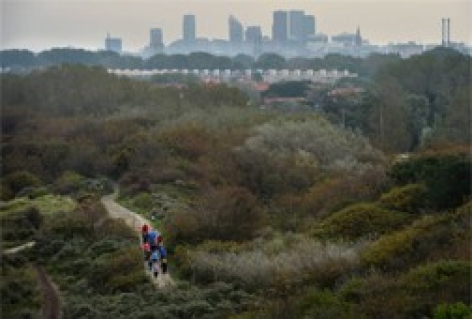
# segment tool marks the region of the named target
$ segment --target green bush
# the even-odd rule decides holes
[[[0,220],[2,227],[1,237],[4,245],[8,247],[12,247],[16,245],[23,244],[32,239],[35,234],[39,229],[43,222],[43,217],[35,207],[30,206],[20,211],[0,217]]]
[[[441,261],[420,266],[411,270],[400,278],[400,285],[407,291],[421,298],[423,294],[430,295],[435,294],[455,301],[460,300],[470,302],[471,280],[471,271],[472,267],[470,261],[441,260]],[[449,294],[445,293],[449,290]]]
[[[34,174],[27,171],[18,171],[7,175],[4,177],[2,185],[2,193],[3,199],[11,199],[11,197],[19,192],[26,187],[36,187],[41,186],[42,182],[39,177]]]
[[[356,314],[350,312],[349,304],[338,298],[338,296],[328,290],[320,291],[316,289],[309,289],[303,296],[296,305],[297,313],[297,318],[345,318],[352,317]]]
[[[148,282],[143,269],[143,264],[138,261],[143,260],[143,252],[137,247],[130,247],[128,248],[123,248],[107,255],[102,255],[102,257],[95,260],[91,267],[91,272],[89,277],[88,275],[89,285],[99,292],[108,293],[119,292],[129,292],[135,290],[138,285]]]
[[[465,205],[459,209],[454,213],[449,213],[433,216],[424,216],[405,229],[381,237],[370,246],[361,254],[361,259],[364,264],[372,266],[381,267],[387,270],[391,269],[395,270],[399,270],[429,258],[433,259],[448,258],[470,258],[469,244],[471,240],[471,236],[470,205]]]
[[[367,203],[359,203],[347,207],[330,215],[319,224],[317,228],[313,231],[315,235],[319,237],[342,238],[348,240],[356,240],[360,238],[377,236],[388,233],[406,224],[410,219],[409,215],[399,212],[389,210],[381,207],[375,204]]]
[[[77,192],[81,188],[82,184],[85,179],[83,176],[75,172],[70,171],[66,171],[56,180],[55,184],[60,194],[69,194]]]
[[[327,289],[323,290],[313,287],[301,289],[297,291],[280,291],[275,293],[280,297],[273,299],[267,298],[266,302],[256,306],[257,310],[247,312],[229,317],[235,319],[245,319],[258,318],[262,319],[311,318],[364,318],[363,316],[354,312],[351,304],[346,302],[336,294]]]
[[[456,302],[458,303],[450,304],[442,303],[437,306],[434,311],[433,319],[467,319],[471,318],[471,308],[462,302]]]
[[[445,260],[434,263],[432,263],[417,267],[401,277],[399,280],[400,287],[404,293],[413,297],[413,302],[405,305],[406,309],[405,312],[408,317],[422,317],[430,314],[433,308],[440,303],[445,302],[451,303],[460,301],[469,304],[471,301],[471,277],[472,267],[470,261],[464,261]]]
[[[433,209],[438,210],[454,208],[465,202],[471,195],[472,190],[471,181],[471,156],[470,151],[458,151],[439,153],[430,153],[419,155],[397,163],[390,170],[389,175],[394,181],[400,185],[404,185],[410,183],[424,183],[427,188],[426,198],[428,206]]]
[[[71,239],[77,236],[93,236],[93,229],[85,216],[77,212],[71,212],[69,213],[60,213],[51,218],[46,219],[45,228],[45,232],[50,236],[55,238],[66,239]]]
[[[352,305],[348,308],[354,310],[358,318],[424,318],[431,317],[436,306],[442,303],[460,303],[470,304],[471,292],[471,266],[470,261],[443,260],[435,263],[428,263],[411,269],[404,273],[391,275],[379,272],[372,272],[363,277],[355,277],[344,282],[335,293],[344,303]]]
[[[47,195],[49,192],[48,188],[44,187],[26,187],[16,194],[16,197],[27,197],[32,199]]]
[[[40,294],[37,283],[37,277],[33,269],[29,267],[26,259],[15,256],[2,255],[2,273],[0,279],[0,294],[2,297],[2,306],[1,313],[3,318],[32,318],[31,314],[38,314],[41,306],[40,298]]]
[[[427,192],[427,187],[423,184],[409,184],[399,187],[394,187],[388,192],[382,195],[378,202],[381,206],[388,209],[406,212],[418,212],[422,210],[425,206],[425,200]]]
[[[133,205],[138,208],[139,211],[143,211],[148,212],[152,210],[153,208],[153,203],[151,195],[147,193],[142,192],[138,194],[133,198]]]

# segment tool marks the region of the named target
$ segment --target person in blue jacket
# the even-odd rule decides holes
[[[153,271],[153,273],[155,269],[157,269],[159,258],[160,260],[160,254],[158,250],[156,250],[152,252],[149,265],[150,271]]]
[[[162,273],[165,274],[167,273],[167,252],[164,246],[159,244],[158,249],[160,256]]]
[[[148,242],[150,245],[150,247],[151,251],[155,251],[157,248],[157,242],[158,232],[154,229],[148,232]]]

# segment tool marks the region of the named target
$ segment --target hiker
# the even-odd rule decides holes
[[[167,272],[167,260],[166,258],[167,254],[166,250],[163,245],[159,245],[158,248],[158,249],[160,256],[162,272],[164,274],[168,273]]]
[[[162,243],[163,239],[162,235],[158,230],[157,233],[158,234],[156,240],[157,244],[160,245]]]
[[[151,253],[150,244],[147,242],[145,242],[142,246],[144,253],[146,263],[147,262],[149,261]]]
[[[154,279],[155,278],[157,278],[160,271],[160,266],[158,262],[157,262],[153,264],[153,268],[152,270]]]
[[[143,225],[141,229],[142,233],[142,237],[143,243],[146,243],[148,238],[149,227],[146,223],[144,224]]]
[[[150,245],[151,251],[155,251],[157,248],[157,238],[159,234],[157,230],[153,229],[148,234],[148,241]]]
[[[158,263],[159,258],[160,260],[160,254],[158,250],[156,250],[151,253],[151,258],[149,262],[149,268],[151,272],[156,266],[157,268]]]

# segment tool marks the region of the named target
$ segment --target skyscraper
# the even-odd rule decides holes
[[[259,26],[251,26],[247,27],[245,35],[246,42],[252,43],[261,42],[262,40],[262,36],[261,27]]]
[[[196,38],[196,27],[195,16],[193,15],[189,14],[183,16],[183,40],[186,42],[194,42]]]
[[[150,30],[150,48],[157,48],[162,46],[163,44],[163,37],[162,30],[159,28],[153,28],[151,29]]]
[[[310,37],[315,35],[316,31],[316,28],[315,17],[311,15],[305,15],[304,18],[304,33],[303,31],[304,40],[306,40]]]
[[[304,11],[298,10],[293,10],[289,12],[289,33],[290,39],[295,40],[302,42],[304,40],[305,36],[305,18]]]
[[[260,26],[248,26],[246,30],[245,37],[245,41],[250,45],[253,52],[254,56],[258,56],[261,52],[262,40],[262,34]]]
[[[355,39],[355,43],[353,43],[357,46],[361,46],[362,44],[362,39],[360,31],[360,29],[361,28],[357,27]]]
[[[243,42],[243,27],[241,23],[233,16],[231,15],[228,20],[229,28],[229,41],[232,43],[239,43]]]
[[[149,46],[145,47],[144,52],[143,52],[145,56],[149,57],[159,53],[162,53],[164,48],[163,39],[163,34],[162,29],[158,28],[154,28],[150,29],[150,41]]]
[[[286,11],[274,11],[273,14],[272,36],[273,41],[277,42],[282,43],[286,42],[288,39],[288,15]]]
[[[450,19],[448,18],[443,18],[442,21],[442,46],[450,46]]]
[[[121,38],[116,38],[110,37],[110,34],[107,34],[107,36],[105,40],[105,50],[107,51],[111,51],[119,53],[121,53],[122,49],[122,42]]]

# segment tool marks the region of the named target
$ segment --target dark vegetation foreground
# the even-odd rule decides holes
[[[261,110],[247,103],[249,98],[236,88],[221,85],[207,86],[194,83],[182,88],[164,88],[150,82],[114,77],[99,67],[61,65],[23,75],[2,75],[2,200],[0,211],[3,250],[34,240],[34,248],[15,254],[2,254],[2,315],[6,318],[39,318],[42,300],[34,267],[41,266],[60,289],[63,318],[470,318],[471,306],[471,58],[448,50],[436,50],[406,60],[379,57],[348,61],[372,68],[354,83],[344,81],[331,87],[314,87],[307,93],[321,105],[317,108]],[[135,232],[120,221],[108,219],[99,197],[113,191],[114,182],[119,184],[120,203],[149,217],[155,211],[155,226],[162,230],[169,253],[170,271],[178,285],[156,290],[143,273],[142,255]],[[332,89],[357,85],[363,89],[357,97],[327,95]]]

